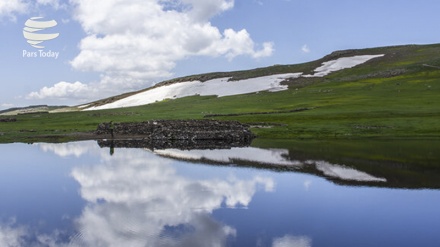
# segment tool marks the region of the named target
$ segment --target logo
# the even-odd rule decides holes
[[[25,22],[25,26],[23,29],[23,35],[26,39],[29,44],[35,48],[41,49],[45,47],[41,44],[45,41],[51,40],[57,38],[59,35],[59,33],[44,33],[45,30],[53,27],[57,26],[58,23],[54,20],[46,21],[39,21],[44,17],[32,17]]]

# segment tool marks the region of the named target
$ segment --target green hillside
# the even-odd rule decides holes
[[[335,52],[319,60],[297,65],[278,65],[246,71],[221,72],[190,76],[163,82],[156,86],[195,79],[204,81],[221,77],[230,77],[235,80],[274,74],[301,72],[310,74],[325,61],[357,55],[368,55],[385,54],[385,56],[371,60],[354,68],[342,70],[321,78],[306,78],[302,77],[283,82],[289,86],[288,90],[277,92],[263,92],[225,97],[205,96],[194,96],[172,100],[166,100],[153,104],[135,107],[107,110],[42,114],[18,115],[15,122],[0,122],[0,142],[25,141],[41,140],[42,137],[49,138],[73,139],[80,138],[79,132],[89,132],[95,130],[98,123],[106,121],[122,122],[129,121],[143,121],[151,119],[196,119],[209,118],[229,120],[238,120],[253,126],[252,130],[261,138],[394,138],[440,138],[440,44],[433,45],[414,45],[341,51]],[[92,105],[101,105],[137,92],[93,102]]]

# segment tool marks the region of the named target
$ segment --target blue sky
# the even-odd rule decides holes
[[[440,1],[430,0],[411,1],[395,0],[372,0],[366,1],[348,0],[144,0],[2,0],[0,4],[1,53],[0,66],[0,79],[2,86],[0,93],[0,109],[39,104],[62,105],[74,105],[129,91],[145,88],[163,80],[175,77],[205,72],[249,69],[277,64],[289,64],[305,62],[317,59],[335,50],[406,44],[427,44],[440,42]],[[23,36],[24,23],[31,17],[43,17],[44,21],[55,20],[59,25],[40,32],[61,34],[56,39],[45,41],[42,49],[32,47]],[[43,52],[58,52],[58,58],[40,57],[39,49]],[[37,57],[22,56],[28,52],[37,52]]]

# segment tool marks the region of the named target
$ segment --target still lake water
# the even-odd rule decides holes
[[[397,148],[391,143],[357,146],[353,143],[349,152],[341,151],[346,145],[315,144],[275,144],[259,143],[250,147],[215,150],[187,150],[169,149],[152,151],[144,148],[101,148],[95,140],[58,144],[43,143],[29,144],[0,144],[0,246],[240,246],[306,247],[333,246],[440,246],[440,162],[436,142],[429,144],[430,150],[410,148],[403,144]],[[372,158],[365,158],[361,149],[383,150],[382,144],[392,149],[390,157],[366,150]],[[414,150],[415,154],[409,154],[408,150]]]

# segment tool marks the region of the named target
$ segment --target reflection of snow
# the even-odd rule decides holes
[[[289,160],[289,151],[284,149],[264,149],[249,147],[245,148],[236,148],[220,150],[183,150],[175,149],[155,150],[154,152],[160,155],[167,157],[178,159],[201,161],[206,160],[222,163],[232,163],[236,160],[246,161],[254,163],[267,164],[277,166],[295,166],[301,169],[306,163],[307,165],[316,164],[316,169],[320,171],[327,176],[345,180],[364,182],[386,182],[386,179],[372,176],[366,173],[355,169],[333,164],[323,161],[314,161],[312,160],[304,162],[297,160]],[[308,182],[303,185],[308,189],[310,185]]]
[[[235,160],[251,161],[252,162],[265,164],[278,165],[284,165],[301,166],[301,162],[288,160],[286,157],[289,153],[288,150],[282,149],[263,149],[251,147],[247,147],[245,148],[236,148],[220,150],[181,150],[177,149],[155,150],[154,152],[160,155],[179,159],[196,160],[200,160],[205,159],[225,163],[231,163]]]
[[[312,241],[309,237],[301,236],[296,236],[286,235],[286,236],[279,238],[274,239],[272,246],[273,247],[311,247],[312,245]]]
[[[220,97],[233,95],[244,94],[262,91],[273,91],[287,90],[287,86],[279,84],[284,80],[288,78],[294,78],[298,77],[303,73],[290,73],[288,74],[280,74],[242,80],[236,81],[228,81],[229,78],[221,78],[205,81],[207,82],[191,81],[171,84],[153,88],[148,90],[119,100],[112,103],[86,109],[87,110],[109,109],[113,108],[135,106],[153,103],[157,101],[161,101],[165,99],[171,99],[180,98],[188,96],[201,95],[201,96],[216,95]]]
[[[121,150],[117,155],[102,157],[102,165],[77,167],[71,174],[81,184],[81,196],[90,202],[77,222],[80,232],[73,242],[74,246],[224,246],[228,237],[235,235],[235,229],[217,222],[211,218],[210,213],[224,205],[228,207],[248,206],[259,185],[263,185],[266,190],[272,190],[274,186],[272,179],[257,176],[249,180],[229,179],[195,180],[180,176],[172,166],[171,161],[140,150]]]
[[[322,63],[322,66],[315,69],[315,74],[313,75],[303,75],[303,77],[322,77],[327,75],[333,72],[348,68],[351,68],[363,63],[364,63],[371,59],[384,56],[384,54],[379,54],[381,55],[367,55],[348,57],[344,57]]]
[[[320,171],[324,173],[324,175],[345,180],[359,181],[366,182],[386,182],[386,178],[378,178],[370,175],[364,172],[359,171],[352,168],[350,168],[338,165],[331,164],[325,161],[309,161],[306,163],[312,163],[316,164],[316,168]]]

